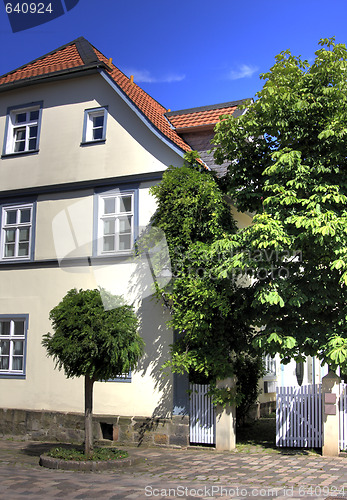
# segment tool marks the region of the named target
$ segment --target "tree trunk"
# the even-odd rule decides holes
[[[85,454],[88,458],[92,455],[93,449],[93,436],[92,427],[93,393],[93,388],[94,380],[89,378],[86,374],[85,379]]]

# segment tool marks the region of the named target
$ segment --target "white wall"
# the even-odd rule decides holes
[[[0,141],[1,147],[5,134],[6,115],[8,107],[25,105],[34,102],[43,101],[39,154],[20,155],[2,158],[0,162],[0,185],[2,190],[15,189],[121,176],[162,171],[170,164],[180,166],[184,160],[160,140],[135,114],[100,75],[92,76],[30,86],[25,89],[15,90],[0,94]],[[85,110],[102,106],[108,106],[106,142],[81,146]]]

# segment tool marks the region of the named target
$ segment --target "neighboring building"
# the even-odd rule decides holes
[[[188,444],[188,396],[185,390],[187,381],[163,374],[160,369],[168,354],[174,335],[166,328],[167,312],[149,296],[150,273],[139,276],[132,258],[134,241],[141,227],[146,227],[156,207],[149,191],[169,165],[182,166],[184,153],[192,148],[207,152],[214,125],[221,113],[238,114],[237,102],[170,113],[126,76],[85,39],[80,38],[0,77],[0,137],[3,141],[0,169],[0,207],[1,215],[0,252],[0,383],[1,402],[0,429],[1,434],[22,434],[32,437],[77,439],[81,437],[83,403],[83,379],[65,379],[64,373],[54,369],[54,364],[41,345],[42,336],[50,330],[49,312],[71,288],[84,289],[101,286],[137,299],[136,308],[141,320],[141,334],[146,344],[145,354],[136,370],[113,381],[94,384],[94,410],[99,437],[141,442],[147,439],[157,444]],[[240,225],[250,224],[250,217],[240,214]],[[213,168],[211,157],[207,153],[202,159]]]
[[[305,385],[317,384],[321,384],[323,378],[328,372],[328,365],[322,365],[319,359],[315,357],[308,356],[304,362],[297,362],[293,359],[287,364],[282,364],[278,353],[275,357],[265,356],[264,361],[266,372],[265,376],[259,381],[259,387],[261,391],[259,398],[259,402],[265,413],[275,410],[276,396],[276,388],[283,387],[297,387]]]

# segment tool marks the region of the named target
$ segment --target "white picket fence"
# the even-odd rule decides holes
[[[297,387],[278,387],[276,401],[276,445],[280,447],[302,447],[317,448],[322,446],[322,407],[321,384]]]
[[[212,445],[215,444],[216,420],[215,409],[212,404],[211,397],[207,394],[209,390],[209,385],[195,384],[190,384],[190,442],[193,444],[208,444]]]
[[[344,383],[340,383],[340,387],[339,410],[339,440],[340,450],[347,450],[347,385]]]
[[[280,447],[320,447],[323,445],[322,438],[323,434],[322,421],[323,410],[322,405],[322,391],[321,384],[298,387],[281,387],[277,388],[276,406],[276,444]],[[338,406],[339,416],[339,442],[340,450],[347,450],[347,384],[341,382]]]

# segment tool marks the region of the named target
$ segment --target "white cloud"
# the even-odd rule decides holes
[[[129,75],[133,75],[135,83],[169,83],[181,81],[185,78],[185,75],[172,73],[165,74],[161,76],[154,76],[147,70],[128,69],[124,72]]]
[[[235,80],[239,79],[252,77],[254,73],[258,72],[258,67],[244,64],[242,64],[239,68],[235,70],[231,70],[228,75],[228,79]]]

